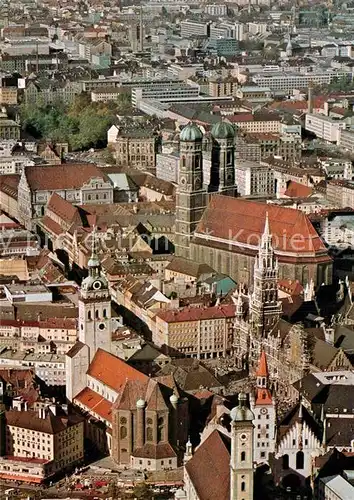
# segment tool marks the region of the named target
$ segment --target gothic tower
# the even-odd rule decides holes
[[[269,454],[275,451],[276,427],[276,408],[274,399],[269,388],[269,374],[266,355],[264,351],[262,351],[256,373],[256,384],[254,393],[251,397],[251,409],[254,414],[254,459],[256,463],[268,462]]]
[[[106,278],[102,275],[100,261],[97,254],[97,241],[96,230],[94,229],[92,235],[92,251],[91,256],[88,262],[88,277],[83,280],[79,297],[79,341],[88,346],[89,350],[89,360],[91,362],[97,350],[100,348],[109,352],[111,351],[111,299]]]
[[[235,180],[235,129],[231,124],[225,121],[221,121],[213,126],[211,131],[212,139],[211,168],[209,190],[211,192],[219,192],[225,195],[231,196],[235,196],[236,191]]]
[[[176,234],[175,251],[176,255],[190,259],[190,242],[195,229],[202,216],[206,206],[206,193],[203,187],[202,145],[203,135],[201,131],[195,124],[190,123],[181,131],[180,138],[180,161],[178,175],[178,184],[176,196]]]
[[[282,309],[281,303],[278,299],[278,263],[273,251],[272,238],[269,225],[268,212],[266,216],[264,231],[261,238],[258,255],[256,258],[254,268],[254,280],[253,291],[251,297],[251,313],[252,323],[255,328],[258,335],[266,335],[274,326],[280,318]]]
[[[253,437],[254,427],[253,425],[254,415],[250,409],[246,406],[246,395],[240,392],[239,397],[239,406],[232,409],[230,414],[231,418],[231,446],[230,469],[230,500],[253,500],[254,481],[253,460]]]

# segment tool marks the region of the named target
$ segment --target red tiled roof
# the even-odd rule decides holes
[[[330,113],[333,113],[338,114],[344,116],[347,112],[348,110],[342,107],[334,107],[330,109]]]
[[[16,481],[21,481],[29,483],[38,483],[38,484],[43,482],[45,478],[38,477],[32,476],[25,476],[7,473],[6,472],[2,472],[1,474],[0,472],[0,478],[5,480]]]
[[[49,318],[42,321],[37,321],[15,320],[7,319],[1,320],[1,326],[26,327],[37,327],[49,329],[76,329],[76,318]]]
[[[247,122],[254,121],[254,115],[251,113],[238,113],[240,114],[232,115],[231,115],[227,117],[228,121],[232,123],[243,122]]]
[[[271,109],[275,109],[300,110],[308,110],[308,100],[297,101],[289,100],[288,101],[276,102],[272,103],[269,107]],[[322,97],[314,97],[313,102],[313,109],[322,108],[324,103],[327,101],[328,97],[324,96]]]
[[[66,200],[65,200],[60,196],[56,193],[53,193],[48,202],[47,209],[51,211],[64,220],[70,222],[74,220],[75,216],[79,215],[76,207]]]
[[[256,396],[255,403],[257,405],[272,405],[273,403],[271,394],[268,388],[258,388],[256,392]]]
[[[8,175],[1,175],[0,178],[0,191],[1,191],[16,199],[17,199],[18,187],[20,179],[20,175],[16,174],[10,174]]]
[[[186,470],[200,500],[225,500],[229,498],[230,494],[230,453],[224,438],[219,431],[214,430],[210,435],[196,450],[192,458],[185,465]]]
[[[118,392],[123,388],[127,380],[132,380],[143,381],[150,380],[147,376],[130,366],[125,362],[117,357],[101,349],[98,349],[88,369],[88,375],[98,380]]]
[[[256,376],[259,377],[269,377],[269,373],[267,364],[267,360],[265,351],[262,351],[259,361],[258,370],[257,368]]]
[[[283,279],[278,281],[278,289],[283,291],[291,295],[291,296],[300,295],[303,291],[303,287],[298,280]]]
[[[298,183],[294,181],[290,181],[284,195],[291,198],[306,198],[312,195],[313,191],[313,189],[312,188],[300,183]]]
[[[63,228],[56,222],[48,216],[44,216],[41,221],[41,226],[42,224],[43,228],[54,234],[58,236],[63,233]]]
[[[67,163],[53,166],[28,166],[25,170],[25,174],[29,185],[32,190],[48,190],[52,191],[70,189],[78,189],[82,187],[82,185],[88,182],[90,178],[101,178],[105,179],[106,177],[98,167],[92,164],[74,164]]]
[[[258,249],[264,229],[266,214],[268,213],[270,231],[273,237],[273,246],[275,251],[296,255],[313,254],[319,252],[327,254],[324,244],[315,230],[306,214],[298,210],[275,205],[219,195],[214,195],[211,199],[196,230],[196,237],[205,242],[212,241],[215,237],[224,240],[229,247],[231,242],[239,243],[240,248]],[[205,237],[201,238],[204,233]]]
[[[158,443],[157,445],[150,443],[145,443],[143,447],[137,448],[133,451],[133,456],[140,458],[162,459],[175,458],[176,454],[174,450],[170,444],[167,442],[165,443]]]
[[[222,305],[211,307],[203,308],[195,307],[185,308],[178,310],[170,310],[158,312],[157,315],[160,319],[168,323],[173,323],[187,321],[197,321],[209,319],[213,319],[230,318],[235,317],[236,306],[232,304],[228,304],[226,305]]]
[[[75,403],[84,406],[91,413],[95,413],[100,416],[103,420],[112,421],[111,408],[112,410],[112,403],[99,394],[95,392],[89,388],[84,388],[74,399]]]

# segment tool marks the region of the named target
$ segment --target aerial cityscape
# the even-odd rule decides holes
[[[1,0],[0,5],[0,500],[354,500],[354,1],[266,0]]]

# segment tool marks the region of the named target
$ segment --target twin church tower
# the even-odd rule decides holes
[[[235,129],[231,124],[225,121],[221,121],[213,126],[211,132],[212,140],[211,159],[210,182],[206,188],[203,181],[203,133],[197,125],[190,123],[184,127],[180,134],[180,161],[178,175],[178,186],[176,196],[176,231],[175,254],[182,257],[190,258],[190,241],[207,205],[208,195],[216,192],[233,197],[236,193],[235,176]]]

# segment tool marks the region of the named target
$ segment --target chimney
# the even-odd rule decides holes
[[[313,85],[312,81],[309,82],[308,91],[308,112],[309,114],[313,113]]]
[[[324,104],[324,112],[325,116],[328,116],[329,114],[329,104],[330,103],[326,102]]]

